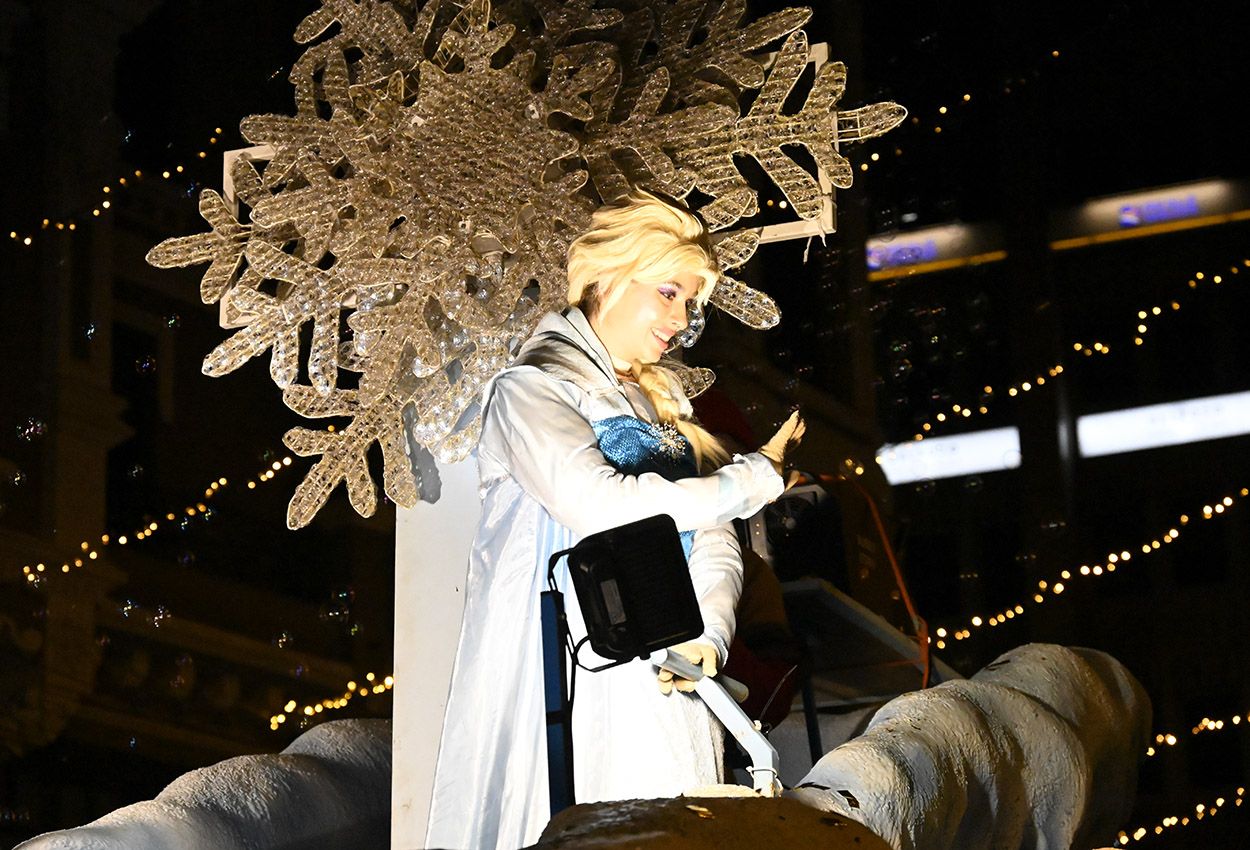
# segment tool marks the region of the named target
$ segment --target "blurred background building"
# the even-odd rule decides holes
[[[1239,653],[1239,616],[1247,601],[1250,352],[1244,325],[1250,278],[1250,164],[1234,131],[1249,74],[1239,56],[1247,13],[1227,1],[1182,9],[1159,2],[929,5],[843,0],[817,8],[808,33],[849,66],[848,104],[895,99],[912,115],[896,132],[850,150],[857,183],[838,195],[836,234],[763,246],[746,275],[780,303],[782,326],[763,334],[713,319],[691,362],[710,366],[762,436],[792,403],[803,403],[811,428],[797,461],[805,470],[856,478],[876,497],[936,655],[967,675],[1018,643],[1045,641],[1102,648],[1126,663],[1151,693],[1163,744],[1144,762],[1136,828],[1213,803],[1247,782],[1250,669]],[[302,52],[290,33],[318,3],[0,1],[0,142],[8,167],[0,204],[0,802],[0,843],[83,822],[156,792],[180,772],[239,753],[278,750],[300,731],[297,718],[273,731],[269,719],[286,707],[340,698],[349,680],[370,695],[323,715],[388,714],[389,698],[372,690],[391,667],[393,509],[361,521],[338,493],[308,530],[285,530],[285,504],[305,461],[287,463],[280,435],[296,423],[259,363],[218,381],[200,374],[201,359],[224,337],[214,310],[199,303],[199,270],[155,271],[142,257],[160,239],[204,230],[194,201],[202,187],[221,187],[221,150],[239,147],[238,119],[257,112],[292,112],[289,65]],[[1250,820],[1238,809],[1142,840],[1164,846],[1241,846]],[[846,543],[811,571],[838,581],[850,572]],[[760,224],[786,219],[782,195],[766,196]],[[750,3],[754,17],[786,4]]]

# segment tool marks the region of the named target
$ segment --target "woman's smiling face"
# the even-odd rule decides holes
[[[702,278],[690,272],[683,272],[672,280],[656,284],[633,282],[624,285],[625,289],[607,311],[601,309],[590,320],[590,324],[612,357],[615,367],[624,370],[636,360],[646,364],[657,362],[669,347],[672,336],[687,327],[687,304],[695,297]]]

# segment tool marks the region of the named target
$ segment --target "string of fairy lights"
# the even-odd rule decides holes
[[[394,677],[390,675],[379,677],[373,672],[367,672],[360,683],[352,679],[347,682],[341,695],[315,702],[300,703],[294,699],[287,700],[282,711],[270,716],[270,731],[279,731],[290,717],[310,719],[326,712],[345,708],[353,699],[383,694],[393,689]]]
[[[998,86],[983,89],[974,97],[974,90],[969,88],[954,96],[939,100],[937,107],[930,107],[922,112],[910,116],[908,123],[916,131],[931,132],[933,136],[942,136],[943,125],[958,117],[959,113],[975,103],[987,103],[997,95],[1011,95],[1014,90],[1027,82],[1027,77],[1017,77]],[[859,166],[860,171],[866,173],[876,166],[886,164],[878,152],[873,152]],[[1065,55],[1061,49],[1053,49],[1042,54],[1041,61],[1051,63]],[[893,148],[893,157],[898,158],[905,154],[902,144],[895,144]]]
[[[977,613],[968,618],[965,625],[956,628],[938,627],[933,634],[937,650],[945,649],[949,641],[967,640],[987,629],[996,627],[1027,613],[1031,606],[1036,607],[1062,595],[1068,588],[1070,583],[1083,579],[1106,576],[1132,561],[1135,555],[1140,559],[1150,556],[1180,538],[1181,532],[1191,521],[1190,514],[1181,514],[1176,524],[1152,538],[1145,540],[1136,548],[1110,552],[1101,562],[1082,564],[1074,569],[1063,569],[1049,581],[1040,579],[1030,599],[1006,606],[990,614]],[[1227,515],[1236,505],[1238,500],[1250,497],[1250,488],[1243,488],[1201,507],[1202,520],[1210,520]]]
[[[1157,304],[1135,311],[1133,343],[1135,347],[1143,346],[1150,331],[1163,317],[1180,312],[1185,294],[1217,287],[1241,273],[1242,268],[1250,268],[1250,258],[1243,258],[1239,263],[1229,264],[1227,273],[1209,274],[1199,271],[1187,280],[1183,292],[1165,304]],[[989,413],[989,406],[994,397],[1003,395],[987,384],[983,389],[983,395],[978,403],[953,403],[950,414],[940,411],[921,421],[920,428],[913,436],[913,441],[922,441],[940,425]],[[1006,388],[1005,394],[1010,398],[1015,398],[1034,389],[1042,387],[1065,371],[1063,364],[1059,363],[1038,372],[1033,378],[1015,383]],[[1097,340],[1092,342],[1072,342],[1073,355],[1087,357],[1111,354],[1112,350],[1109,344]]]
[[[1031,68],[1025,73],[1014,73],[994,83],[963,87],[950,96],[937,99],[936,104],[913,112],[905,126],[930,138],[941,138],[946,129],[971,107],[987,105],[1000,97],[1007,97],[1024,89],[1061,61],[1066,61],[1073,53],[1080,54],[1082,41],[1085,45],[1094,45],[1100,53],[1105,49],[1104,33],[1115,26],[1124,11],[1115,8],[1101,21],[1076,34],[1065,33],[1066,46],[1061,44],[1032,53]],[[889,162],[877,152],[871,152],[866,161],[859,164],[859,171],[866,173]],[[904,143],[894,143],[892,156],[896,159],[904,157]]]
[[[1203,717],[1200,722],[1191,728],[1189,733],[1192,737],[1239,727],[1244,722],[1250,727],[1250,711],[1244,715],[1235,714],[1226,720]],[[1176,733],[1157,733],[1152,744],[1147,748],[1146,757],[1153,757],[1164,751],[1164,747],[1175,747],[1180,739]]]
[[[140,543],[158,533],[164,525],[181,521],[183,516],[192,518],[210,512],[209,502],[231,484],[227,478],[221,476],[205,487],[202,500],[187,505],[179,511],[169,511],[160,518],[147,521],[130,534],[111,535],[107,533],[100,534],[97,542],[84,539],[73,557],[66,558],[59,566],[43,562],[29,563],[21,567],[25,580],[36,587],[41,586],[45,578],[59,573],[66,574],[100,559],[101,550],[112,545],[123,546]],[[282,711],[271,716],[270,727],[273,732],[279,730],[291,716],[313,718],[326,711],[344,708],[354,699],[387,693],[394,685],[393,675],[378,676],[369,671],[360,680],[348,680],[342,693],[335,697],[302,704],[293,699],[287,701]],[[245,482],[246,489],[252,491],[272,480],[293,463],[293,458],[288,455],[268,464]],[[167,610],[160,605],[157,609],[167,615]],[[328,426],[332,432],[335,426]]]
[[[112,181],[102,186],[100,196],[95,202],[89,213],[85,212],[80,216],[69,215],[44,217],[38,227],[13,228],[8,230],[9,241],[23,247],[33,247],[42,236],[50,236],[59,232],[77,232],[80,221],[100,218],[111,210],[117,194],[148,178],[152,172],[145,172],[141,169],[134,169],[118,176]],[[208,149],[218,144],[223,128],[217,127],[209,138],[206,147],[195,152],[193,160],[205,160],[208,156]],[[168,181],[188,171],[186,164],[178,163],[159,172],[161,179]]]
[[[971,418],[974,414],[985,415],[989,414],[989,404],[997,392],[991,384],[983,387],[983,396],[980,402],[974,406],[966,404],[954,403],[951,408],[951,414],[941,411],[922,421],[921,430],[914,435],[914,441],[921,441],[939,424],[958,421],[962,418]],[[1006,394],[1012,398],[1046,384],[1048,378],[1054,379],[1064,372],[1064,366],[1060,363],[1046,369],[1046,375],[1037,374],[1032,380],[1022,381],[1007,388]],[[1110,349],[1101,343],[1095,343],[1101,353],[1109,353]]]
[[[1219,796],[1209,803],[1200,802],[1194,805],[1192,814],[1176,815],[1165,817],[1150,826],[1141,826],[1131,831],[1121,831],[1116,838],[1121,847],[1156,836],[1160,836],[1176,828],[1189,826],[1215,816],[1229,808],[1240,808],[1244,803],[1245,787],[1237,787],[1234,791],[1230,791],[1226,796]]]
[[[1217,814],[1226,807],[1226,802],[1238,807],[1243,806],[1244,787],[1238,787],[1235,792],[1228,795],[1230,799],[1218,797],[1210,803],[1199,803],[1195,805],[1193,815],[1167,816],[1151,826],[1141,826],[1131,831],[1121,831],[1118,835],[1118,844],[1125,845],[1163,834],[1173,828],[1187,826]],[[1235,714],[1226,720],[1204,717],[1189,730],[1191,737],[1238,727],[1245,721],[1250,727],[1250,711],[1243,715]],[[1181,740],[1175,733],[1158,733],[1146,751],[1147,758],[1152,758],[1171,748],[1176,747]]]
[[[868,173],[872,167],[886,164],[889,160],[883,160],[880,151],[873,151],[867,155],[866,161],[859,163],[860,172]],[[939,119],[932,128],[935,135],[940,135],[942,131],[940,119],[955,114],[947,105],[941,105],[936,109]],[[970,104],[973,98],[971,93],[966,92],[952,101],[957,108]],[[916,128],[922,127],[923,119],[918,114],[910,117],[910,124]],[[904,150],[901,144],[893,147],[892,152],[895,159],[903,156]]]
[[[187,504],[178,511],[169,511],[158,517],[145,521],[131,533],[112,535],[104,531],[96,538],[81,541],[73,556],[64,558],[61,563],[40,561],[26,564],[21,568],[26,581],[35,586],[40,586],[44,578],[58,573],[67,574],[99,559],[101,550],[110,546],[124,546],[141,543],[158,533],[163,527],[186,519],[210,513],[209,502],[231,484],[226,477],[219,477],[211,482],[203,491],[202,500]],[[246,489],[253,490],[272,479],[284,469],[291,466],[293,458],[288,455],[269,464],[246,482]]]

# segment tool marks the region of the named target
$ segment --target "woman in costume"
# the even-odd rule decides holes
[[[681,534],[706,630],[701,638],[674,648],[712,675],[726,659],[742,577],[741,551],[730,521],[752,515],[784,490],[780,467],[785,449],[803,435],[797,414],[758,452],[732,458],[691,417],[690,405],[673,373],[654,365],[687,323],[688,304],[705,304],[720,275],[704,226],[695,215],[645,192],[635,192],[622,204],[597,210],[589,230],[569,246],[569,309],[545,316],[515,359],[484,391],[482,433],[477,452],[483,511],[470,562],[461,635],[444,724],[427,837],[429,847],[513,849],[536,842],[549,817],[539,602],[551,556],[593,533],[660,513],[672,515]],[[699,698],[673,691],[672,676],[638,660],[578,679],[573,711],[574,781],[577,802],[671,796],[721,780],[723,731]],[[570,634],[576,642],[586,633],[578,607],[567,605]],[[556,569],[557,586],[571,593],[564,559]],[[605,661],[584,646],[578,658],[588,667]]]

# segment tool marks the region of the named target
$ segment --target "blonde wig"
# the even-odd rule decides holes
[[[602,207],[593,214],[590,229],[571,244],[568,253],[568,302],[579,307],[590,318],[607,313],[619,300],[628,284],[659,285],[687,271],[700,279],[694,301],[704,307],[721,274],[703,222],[690,211],[643,190],[635,189],[619,204]],[[661,422],[672,424],[691,442],[700,471],[707,472],[729,461],[729,455],[713,436],[692,419],[682,415],[682,405],[674,394],[675,375],[659,367],[637,361],[631,364],[631,372],[655,409]]]

